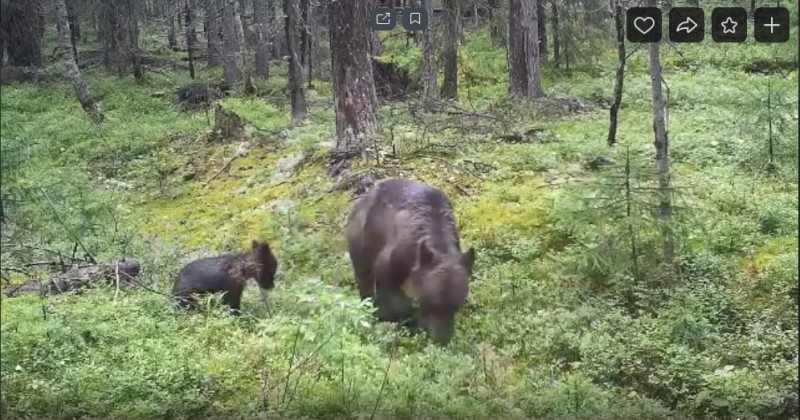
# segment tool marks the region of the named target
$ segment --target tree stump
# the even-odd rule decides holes
[[[246,134],[245,127],[245,123],[242,118],[232,111],[227,110],[217,103],[215,113],[215,120],[213,138],[216,141],[226,141],[243,138]]]

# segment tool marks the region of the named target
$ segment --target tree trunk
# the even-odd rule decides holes
[[[555,68],[559,68],[560,64],[561,57],[560,34],[560,26],[558,10],[558,0],[551,0],[552,18],[552,25],[553,29],[552,33],[553,37],[553,50],[554,54],[553,59]]]
[[[15,66],[38,67],[43,66],[42,43],[44,30],[43,7],[41,0],[15,0],[0,2],[1,7],[0,14],[0,30],[4,31],[4,36],[6,43],[6,52],[10,64]]]
[[[346,157],[361,155],[365,152],[369,141],[375,140],[379,132],[377,113],[377,102],[370,55],[370,42],[369,7],[366,2],[343,0],[332,0],[330,10],[331,47],[337,142],[336,151]]]
[[[79,5],[77,0],[69,0],[66,5],[67,7],[68,20],[70,29],[71,42],[74,54],[77,62],[77,45],[81,38],[81,24],[80,26],[81,17]]]
[[[434,30],[431,26],[423,32],[422,53],[422,65],[423,93],[426,98],[438,99],[439,95],[439,90],[437,78],[437,72],[435,59]],[[433,0],[422,0],[422,3],[427,12],[429,17],[433,17]]]
[[[672,232],[669,225],[672,219],[673,209],[671,202],[671,189],[669,148],[666,121],[666,106],[662,92],[662,82],[660,58],[660,48],[659,43],[649,43],[649,61],[652,101],[653,113],[654,118],[653,125],[655,140],[660,204],[659,206],[662,225],[664,259],[666,263],[671,264],[674,258],[674,241]],[[657,4],[655,0],[650,0],[649,5],[654,8]]]
[[[222,17],[222,0],[204,0],[205,4],[205,21],[207,42],[208,46],[207,63],[209,67],[215,67],[222,64]]]
[[[98,22],[99,26],[98,37],[102,43],[103,59],[103,63],[107,71],[111,72],[115,68],[119,69],[118,61],[120,53],[119,38],[119,26],[118,17],[111,0],[102,0],[99,9],[99,13]]]
[[[370,54],[373,56],[379,56],[381,53],[381,43],[380,32],[375,30],[370,29],[368,34],[370,38]],[[379,0],[371,0],[367,2],[373,7],[381,7]],[[332,2],[332,6],[336,4]],[[391,6],[386,7],[392,7]]]
[[[6,44],[7,43],[6,38],[5,30],[2,28],[0,28],[0,67],[4,67],[6,64],[7,53],[6,52],[7,49]]]
[[[173,11],[168,11],[169,15],[167,18],[167,23],[168,25],[167,30],[168,46],[173,52],[179,50],[177,41],[176,32],[175,16],[173,16]]]
[[[537,0],[537,17],[539,48],[540,57],[545,59],[548,55],[548,50],[547,43],[548,45],[546,26],[546,21],[545,0]]]
[[[185,33],[189,64],[190,76],[193,80],[195,77],[195,68],[194,59],[197,41],[197,37],[195,27],[195,20],[193,0],[184,0],[184,11]]]
[[[505,45],[505,32],[502,26],[500,25],[496,16],[501,15],[501,1],[497,0],[488,0],[488,9],[490,24],[490,36],[494,43],[500,45]],[[505,18],[501,19],[505,24]]]
[[[253,15],[248,13],[254,9],[254,0],[242,0],[243,7],[242,8],[244,14],[242,18],[243,20],[243,24],[248,53],[248,59],[253,56],[257,47],[257,36],[255,31]],[[252,66],[252,63],[248,64]]]
[[[270,51],[269,16],[268,6],[266,0],[254,0],[253,5],[253,11],[254,29],[256,34],[255,57],[255,75],[263,79],[268,79],[270,71]]]
[[[246,34],[244,19],[243,0],[236,0],[235,12],[234,19],[235,20],[237,37],[239,49],[240,57],[244,55],[247,49]]]
[[[310,0],[300,0],[300,22],[299,20],[300,28],[300,62],[304,68],[307,64],[308,51],[310,51],[309,38],[310,27],[309,18]]]
[[[458,54],[461,24],[461,9],[460,4],[462,0],[444,0],[445,24],[443,62],[444,60],[444,79],[441,94],[441,98],[458,98]]]
[[[292,115],[291,119],[292,125],[298,125],[305,117],[307,112],[305,100],[305,95],[303,69],[300,60],[301,52],[299,46],[299,32],[297,27],[299,14],[297,0],[283,0],[283,4],[285,19],[285,37],[289,54],[288,62],[289,66],[289,85],[291,96],[291,111]]]
[[[308,89],[313,89],[313,54],[315,38],[314,37],[313,27],[310,24],[313,20],[309,22],[309,25],[307,28],[308,35],[307,58],[307,85]]]
[[[236,24],[236,0],[224,0],[222,12],[223,42],[224,79],[228,88],[233,88],[240,78],[238,65],[239,49]]]
[[[279,2],[270,2],[270,13],[271,11],[270,19],[272,24],[271,33],[272,54],[274,60],[282,60],[284,49],[284,36],[285,32],[284,23],[284,19],[280,18],[282,15],[282,4]]]
[[[124,32],[120,34],[124,40],[126,65],[131,65],[134,77],[140,83],[144,77],[144,71],[139,52],[139,34],[138,19],[137,0],[124,0],[120,2],[122,7],[118,9],[121,19],[123,23],[122,27]]]
[[[767,105],[768,125],[768,172],[775,172],[778,168],[775,160],[773,120],[773,115],[771,107],[772,99],[772,95],[771,78],[767,78],[767,87],[768,93],[766,105]]]
[[[618,121],[618,114],[622,98],[626,59],[624,24],[624,10],[619,0],[611,0],[611,5],[615,22],[617,50],[618,54],[618,61],[615,80],[614,94],[614,98],[610,108],[610,123],[607,141],[609,146],[613,146],[617,144],[616,136]]]
[[[99,122],[103,120],[103,115],[99,107],[91,95],[85,80],[79,68],[74,56],[72,44],[72,33],[69,26],[69,20],[65,0],[53,0],[53,5],[57,26],[59,41],[59,45],[66,69],[67,76],[71,81],[78,100],[82,107],[94,121]]]
[[[136,0],[102,0],[100,13],[101,37],[103,48],[103,60],[107,70],[116,69],[117,74],[121,77],[132,70],[133,75],[137,81],[143,81],[144,73],[139,55],[138,46],[139,31],[137,17]]]
[[[537,16],[537,0],[509,0],[509,90],[512,95],[523,98],[530,99],[542,96],[540,77],[540,65]]]

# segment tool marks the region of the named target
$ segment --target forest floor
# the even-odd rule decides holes
[[[444,349],[391,324],[377,323],[356,294],[342,229],[354,195],[328,176],[326,155],[334,135],[330,84],[317,79],[309,93],[310,115],[300,127],[290,128],[284,65],[275,65],[271,80],[258,83],[254,98],[235,94],[221,102],[253,127],[244,154],[216,175],[242,146],[240,139],[211,140],[214,111],[181,111],[171,93],[189,80],[182,68],[148,73],[145,85],[88,71],[91,89],[100,97],[107,118],[100,127],[88,121],[64,82],[2,86],[3,164],[14,160],[14,186],[52,191],[54,199],[20,204],[20,213],[56,247],[64,225],[78,228],[102,260],[131,254],[140,260],[151,289],[120,292],[102,289],[42,298],[34,295],[2,299],[2,418],[564,418],[792,418],[798,414],[797,231],[797,32],[787,46],[695,44],[661,50],[668,97],[678,256],[675,270],[661,266],[661,232],[653,220],[655,168],[649,79],[644,48],[632,55],[626,76],[617,147],[605,145],[615,66],[613,48],[605,46],[575,69],[544,68],[545,99],[528,104],[508,99],[504,52],[483,30],[469,33],[462,50],[460,100],[429,113],[413,99],[384,105],[380,113],[385,140],[379,160],[355,164],[349,171],[415,178],[443,188],[453,199],[464,245],[475,247],[478,255],[468,303],[459,318],[453,342]],[[230,317],[213,304],[203,313],[177,312],[164,295],[182,264],[198,256],[243,249],[257,236],[272,243],[282,267],[267,312],[254,285],[245,292],[242,318]],[[383,57],[415,71],[419,52],[398,41],[386,43]],[[767,171],[770,136],[776,169]],[[206,70],[200,79],[215,80],[220,74]]]

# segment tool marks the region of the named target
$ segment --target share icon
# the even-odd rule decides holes
[[[681,43],[689,43],[700,42],[704,39],[705,27],[705,18],[703,8],[683,7],[671,8],[669,15],[669,37],[670,41]]]

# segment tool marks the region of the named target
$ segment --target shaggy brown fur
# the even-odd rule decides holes
[[[361,298],[375,298],[379,318],[388,321],[401,321],[412,316],[411,299],[418,300],[420,305],[420,324],[440,344],[448,344],[453,332],[455,316],[467,298],[469,281],[475,256],[473,247],[462,253],[451,201],[441,191],[431,186],[411,180],[391,179],[378,184],[359,200],[350,215],[346,234],[350,256]]]

